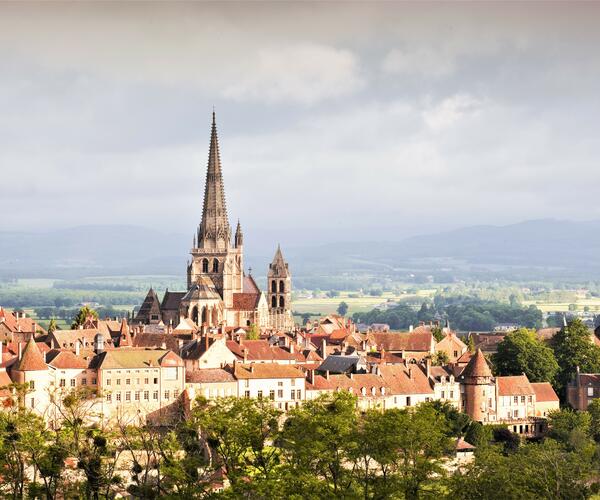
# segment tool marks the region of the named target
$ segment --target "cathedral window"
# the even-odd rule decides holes
[[[213,267],[212,272],[215,273],[219,272],[219,263],[218,259],[214,259],[213,263]]]
[[[271,291],[272,293],[276,293],[277,291],[277,284],[275,280],[274,279],[271,283]]]
[[[279,284],[279,291],[280,293],[284,293],[285,292],[285,288],[284,281],[280,281]]]
[[[209,266],[209,262],[206,258],[202,260],[202,272],[204,273],[208,273]]]
[[[271,302],[272,302],[272,306],[273,308],[277,307],[277,298],[274,296],[273,295]]]
[[[285,298],[281,297],[279,299],[279,307],[282,308],[284,307],[285,303],[284,299]]]

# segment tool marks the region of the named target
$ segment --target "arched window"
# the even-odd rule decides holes
[[[277,291],[277,284],[275,280],[274,279],[271,283],[271,291],[272,293],[276,293]]]
[[[206,258],[202,260],[202,272],[204,273],[208,273],[209,266],[209,262]]]
[[[202,310],[202,324],[207,323],[208,323],[208,309],[207,307],[203,307]]]
[[[280,293],[284,293],[285,292],[285,288],[284,281],[281,280],[279,283],[279,291]]]
[[[196,305],[194,308],[193,306],[191,317],[192,321],[196,324],[198,324],[198,309]]]
[[[219,263],[218,259],[214,259],[213,264],[213,273],[215,273],[219,272]]]
[[[281,297],[279,299],[279,307],[282,308],[283,308],[285,304],[284,299],[285,298]]]
[[[271,302],[272,302],[272,306],[273,308],[277,307],[277,298],[274,296],[273,295]]]

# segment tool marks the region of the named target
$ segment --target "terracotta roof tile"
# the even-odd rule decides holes
[[[490,368],[481,350],[482,349],[478,349],[464,369],[461,376],[468,377],[492,377],[492,373]]]
[[[230,369],[215,368],[217,369],[203,369],[191,371],[186,373],[186,382],[191,383],[208,383],[231,382],[235,382],[235,377]]]
[[[496,378],[498,385],[498,394],[501,396],[527,395],[531,395],[535,394],[534,389],[528,379],[524,374],[519,376],[502,376]]]
[[[373,332],[372,336],[377,346],[382,347],[387,351],[415,351],[430,352],[433,346],[433,336],[431,331],[421,332],[416,332]]]
[[[296,367],[289,365],[284,365],[273,363],[260,363],[242,364],[236,363],[234,367],[234,374],[237,379],[266,379],[289,378],[304,378],[303,372]]]
[[[233,293],[233,309],[240,311],[253,311],[256,307],[260,298],[260,294],[254,293]]]
[[[537,402],[545,402],[554,401],[558,403],[559,399],[553,388],[551,384],[547,382],[542,382],[538,383],[530,383],[535,393]]]
[[[31,338],[23,350],[21,358],[14,369],[21,371],[38,371],[47,370],[47,366],[44,361],[42,353],[35,341]]]

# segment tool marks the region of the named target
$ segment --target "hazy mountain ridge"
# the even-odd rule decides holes
[[[600,221],[579,222],[551,220],[537,220],[502,226],[471,226],[445,232],[411,237],[398,242],[352,242],[285,248],[284,252],[296,276],[351,273],[398,274],[416,272],[447,272],[459,275],[481,271],[518,274],[524,270],[531,274],[564,276],[579,275],[588,279],[600,279]],[[116,225],[95,226],[91,225],[41,233],[15,232],[0,232],[0,277],[70,277],[106,274],[182,274],[190,247],[189,236],[136,226]],[[270,261],[270,256],[252,254],[252,248],[247,248],[247,263]]]

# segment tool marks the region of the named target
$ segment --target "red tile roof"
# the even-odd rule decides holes
[[[482,349],[478,349],[464,369],[462,373],[463,377],[492,377],[492,373],[490,368],[481,350]]]
[[[233,309],[239,311],[254,311],[259,301],[260,295],[256,293],[233,293]]]
[[[84,359],[83,355],[77,356],[73,352],[66,350],[60,351],[54,350],[47,355],[48,364],[58,369],[87,369],[91,361]]]
[[[22,356],[15,368],[16,370],[23,371],[36,371],[47,370],[47,366],[44,361],[43,356],[36,342],[31,338],[28,342],[23,351]]]
[[[547,382],[543,382],[539,383],[530,383],[535,393],[537,402],[551,402],[549,401],[558,402],[559,399],[553,388],[551,384]]]
[[[379,348],[383,347],[387,351],[413,351],[430,352],[433,346],[433,336],[430,330],[425,332],[374,332],[371,334],[376,344]]]
[[[380,371],[390,388],[391,394],[433,394],[434,391],[425,373],[415,364],[410,364],[407,366],[398,364],[394,365],[383,365],[379,367]]]
[[[535,394],[534,389],[528,379],[524,374],[519,376],[507,376],[497,377],[498,389],[498,394],[501,396],[527,395],[531,395]]]
[[[209,383],[230,382],[234,382],[235,378],[230,369],[215,368],[217,369],[203,369],[191,371],[186,373],[186,383]]]
[[[234,367],[234,376],[238,379],[267,379],[290,378],[304,378],[304,375],[302,371],[295,367],[290,365],[282,365],[274,363],[260,363],[242,364],[236,363]]]

